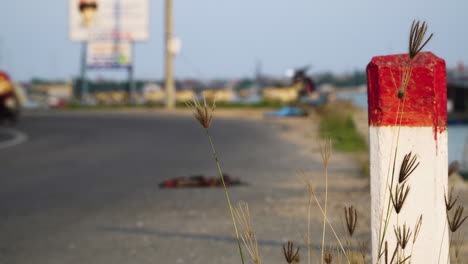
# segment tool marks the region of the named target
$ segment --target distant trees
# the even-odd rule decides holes
[[[363,71],[355,71],[354,73],[350,74],[334,75],[333,73],[329,72],[328,72],[317,74],[313,77],[317,85],[326,84],[331,84],[336,87],[357,86],[362,85],[367,83],[367,77],[365,72]]]

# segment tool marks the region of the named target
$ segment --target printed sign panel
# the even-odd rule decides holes
[[[70,30],[70,39],[74,41],[102,40],[117,39],[122,39],[136,41],[144,41],[149,39],[149,0],[69,0],[69,14],[70,20],[69,24]]]
[[[86,62],[88,68],[127,68],[131,67],[132,63],[132,49],[131,44],[127,41],[123,42],[121,41],[117,42],[111,41],[94,41],[88,43],[87,52],[87,64]]]

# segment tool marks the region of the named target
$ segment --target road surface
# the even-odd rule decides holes
[[[189,116],[166,116],[158,114],[114,113],[77,113],[31,113],[25,115],[15,129],[27,135],[27,141],[17,145],[0,149],[0,263],[102,263],[238,263],[237,251],[231,236],[233,231],[222,191],[218,189],[160,190],[157,183],[168,178],[202,173],[208,176],[216,176],[216,170],[211,155],[208,142],[200,125]],[[307,165],[307,160],[295,152],[295,147],[280,140],[278,136],[281,126],[264,122],[225,120],[215,119],[212,131],[224,170],[233,177],[239,177],[250,185],[230,189],[234,197],[268,204],[284,198],[274,187],[264,188],[270,184],[283,181],[301,165]],[[272,236],[261,243],[266,248],[271,247],[275,259],[281,260],[281,238]],[[262,206],[255,214],[272,214],[268,207]],[[288,228],[278,226],[274,228],[290,232]]]

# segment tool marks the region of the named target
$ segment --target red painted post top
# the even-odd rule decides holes
[[[421,52],[415,57],[411,63],[408,54],[404,54],[374,57],[367,66],[368,88],[368,100],[369,122],[369,126],[400,126],[423,127],[430,126],[434,127],[435,131],[442,131],[446,129],[447,123],[447,106],[446,71],[445,61],[430,52]],[[402,85],[402,79],[404,71],[408,72],[409,65],[412,69],[405,95],[405,99],[398,98],[398,92]]]

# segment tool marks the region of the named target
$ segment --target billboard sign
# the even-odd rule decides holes
[[[132,47],[130,42],[126,41],[121,41],[117,42],[113,41],[94,41],[88,43],[87,47],[87,51],[86,64],[88,68],[130,68],[132,65]]]
[[[69,0],[69,15],[70,39],[74,41],[104,40],[117,39],[122,39],[132,41],[144,41],[149,39],[149,0]]]

